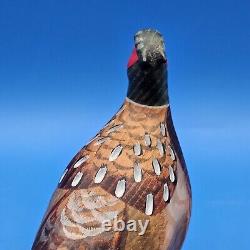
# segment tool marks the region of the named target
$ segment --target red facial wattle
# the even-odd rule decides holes
[[[138,56],[135,48],[134,48],[128,62],[127,67],[128,68],[135,64],[138,60]]]

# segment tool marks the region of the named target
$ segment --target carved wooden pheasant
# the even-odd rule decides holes
[[[173,250],[180,249],[185,237],[190,217],[191,201],[191,191],[185,163],[172,121],[167,92],[167,69],[163,38],[156,30],[147,29],[138,32],[135,36],[135,47],[128,63],[128,72],[129,84],[127,97],[119,111],[91,141],[79,151],[66,168],[60,180],[38,232],[32,249],[125,249],[129,250],[148,249],[154,250],[163,249]],[[143,231],[139,228],[138,224],[144,225]],[[120,220],[120,227],[116,227],[118,223]]]

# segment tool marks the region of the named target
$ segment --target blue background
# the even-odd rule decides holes
[[[109,1],[74,1],[54,0],[32,1],[0,0],[0,7],[0,215],[0,249],[30,249],[33,240],[52,193],[63,170],[72,157],[105,123],[115,113],[125,97],[127,86],[126,65],[133,46],[133,35],[139,29],[146,27],[156,28],[162,32],[165,38],[169,63],[169,90],[174,122],[184,153],[188,167],[193,191],[193,207],[191,224],[183,249],[207,250],[236,249],[244,250],[249,249],[250,171],[249,160],[250,92],[250,28],[249,1],[216,0],[204,1]]]

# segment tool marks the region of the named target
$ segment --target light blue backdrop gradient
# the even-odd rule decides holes
[[[172,112],[176,130],[183,149],[191,180],[193,192],[193,207],[191,223],[183,250],[249,250],[250,204],[250,131],[250,30],[249,1],[216,0],[204,1],[193,0],[187,1],[75,1],[53,0],[33,1],[1,0],[0,5],[0,228],[0,249],[9,250],[29,250],[52,193],[62,172],[75,153],[111,118],[123,101],[126,94],[127,85],[126,64],[132,49],[134,32],[143,27],[153,27],[161,31],[165,37],[169,64],[169,89]]]

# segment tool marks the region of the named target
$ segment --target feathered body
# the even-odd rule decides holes
[[[137,47],[137,54],[132,57],[133,64],[129,65],[131,77],[137,82],[130,81],[131,85],[141,83],[139,89],[143,89],[145,93],[135,94],[132,87],[132,91],[128,90],[128,96],[119,111],[91,141],[79,151],[66,168],[51,201],[33,245],[33,249],[129,249],[163,249],[174,250],[180,249],[184,239],[189,221],[191,206],[191,191],[185,163],[172,121],[170,109],[165,89],[157,94],[153,105],[147,105],[153,98],[148,87],[148,83],[144,83],[145,77],[138,81],[141,75],[137,71],[145,70],[158,77],[154,70],[161,68],[164,64],[143,67],[137,70],[140,55]],[[143,235],[139,235],[137,231],[129,230],[115,231],[113,226],[116,220],[121,220],[127,223],[131,221],[148,221],[148,225]],[[104,221],[108,223],[111,230],[105,231],[103,226]],[[147,53],[144,54],[146,61],[150,59]],[[146,29],[147,35],[155,32]],[[159,82],[165,81],[165,73]],[[158,105],[162,101],[166,104]]]

